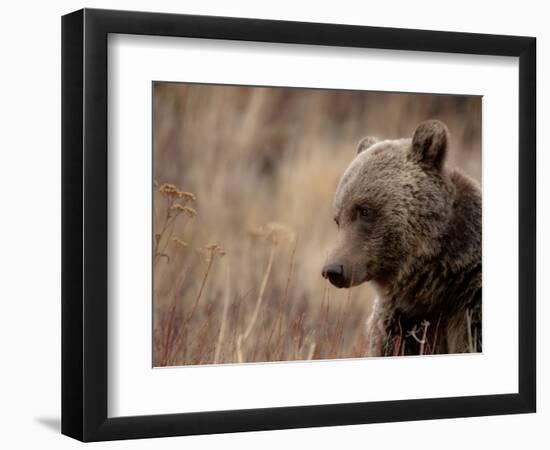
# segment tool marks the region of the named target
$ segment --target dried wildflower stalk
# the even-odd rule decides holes
[[[163,345],[160,358],[160,366],[167,366],[170,362],[174,345],[181,336],[181,327],[176,327],[176,323],[177,295],[180,291],[185,281],[188,270],[192,260],[190,258],[182,269],[181,274],[172,288],[168,296],[170,300],[169,304],[171,305],[168,315],[169,319],[163,331],[164,332]]]
[[[199,291],[191,310],[188,320],[190,321],[194,314],[197,308],[201,298],[209,274],[213,264],[216,256],[222,257],[226,254],[224,248],[217,244],[210,244],[205,247],[205,249],[208,254],[207,263],[208,263],[207,268],[203,277]]]
[[[272,222],[250,230],[249,233],[253,238],[265,239],[270,245],[270,250],[268,262],[264,274],[252,316],[248,325],[243,333],[238,336],[237,343],[237,354],[239,362],[244,362],[243,349],[242,350],[243,343],[249,336],[257,320],[265,291],[272,267],[275,255],[276,249],[280,243],[286,240],[292,240],[296,237],[294,233],[288,226]]]
[[[162,257],[169,258],[165,252],[168,245],[171,241],[182,247],[188,246],[186,242],[180,239],[176,238],[171,239],[177,218],[183,214],[189,221],[198,214],[195,209],[187,205],[188,202],[196,201],[196,197],[193,193],[178,190],[175,185],[165,183],[158,187],[158,191],[167,201],[167,207],[160,233],[155,234],[155,244],[153,265],[155,266]]]
[[[166,258],[169,262],[169,257],[166,253],[167,246],[171,242],[181,248],[187,247],[188,243],[181,239],[176,237],[172,237],[173,232],[177,218],[181,215],[187,216],[187,220],[191,220],[196,214],[196,210],[186,205],[191,201],[196,201],[196,196],[189,192],[184,192],[177,189],[175,185],[166,183],[159,186],[158,182],[154,181],[154,186],[165,199],[167,203],[163,220],[161,227],[161,231],[155,235],[155,241],[153,257],[153,268],[156,267],[161,258]],[[178,336],[175,322],[177,306],[176,293],[179,288],[173,290],[170,296],[170,301],[169,318],[164,330],[163,339],[163,349],[160,359],[160,365],[168,365],[172,347]],[[155,203],[155,216],[158,222],[158,214]],[[183,283],[183,276],[179,283]]]
[[[287,279],[285,286],[283,297],[281,301],[279,306],[279,310],[275,325],[273,328],[272,333],[278,326],[277,346],[282,349],[282,319],[284,308],[286,307],[288,300],[288,296],[294,265],[295,256],[297,247],[297,240],[295,240],[292,252],[290,257],[290,261]],[[283,357],[280,355],[280,359]]]
[[[220,329],[215,352],[214,359],[214,364],[218,364],[221,352],[221,348],[223,344],[223,340],[225,332],[228,312],[230,299],[230,289],[231,285],[230,280],[230,273],[229,264],[225,263],[226,271],[226,287],[224,299],[223,310],[221,322]]]

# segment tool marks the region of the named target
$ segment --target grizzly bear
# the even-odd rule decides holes
[[[361,140],[357,155],[343,175],[337,187],[334,199],[334,219],[338,228],[336,244],[329,253],[322,275],[337,287],[347,288],[371,281],[377,295],[367,324],[368,330],[367,356],[440,354],[482,351],[482,288],[481,233],[482,229],[481,192],[478,184],[456,169],[450,170],[443,166],[450,142],[447,126],[435,119],[419,124],[411,139],[385,140],[369,137]]]

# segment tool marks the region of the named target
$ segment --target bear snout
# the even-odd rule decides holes
[[[327,279],[335,286],[340,288],[345,287],[349,284],[344,275],[344,269],[343,265],[339,264],[330,263],[325,265],[322,271],[322,276]]]

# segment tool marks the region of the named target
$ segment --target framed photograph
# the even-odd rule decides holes
[[[536,412],[536,193],[536,39],[524,37],[232,18],[81,9],[62,18],[62,433],[83,441],[92,441]]]

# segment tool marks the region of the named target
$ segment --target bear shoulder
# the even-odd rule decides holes
[[[445,244],[445,259],[450,266],[463,268],[481,263],[482,239],[482,201],[480,185],[474,180],[458,169],[453,169],[450,174],[450,180],[455,190],[453,204],[448,226],[443,240]]]
[[[479,225],[481,226],[481,189],[479,183],[458,169],[453,169],[450,174],[450,182],[452,183],[454,190],[453,215],[454,217],[469,220],[479,221]],[[481,228],[479,228],[479,232],[481,233]]]

